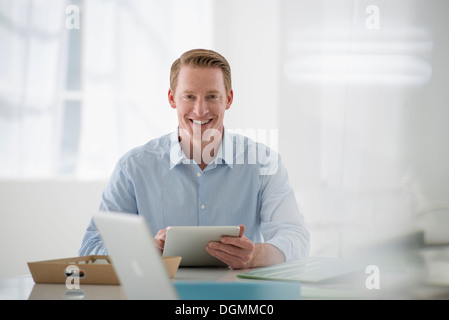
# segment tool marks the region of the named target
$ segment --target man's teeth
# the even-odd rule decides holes
[[[198,124],[203,125],[208,123],[212,120],[210,118],[209,120],[201,121],[196,120],[192,120],[192,122]]]

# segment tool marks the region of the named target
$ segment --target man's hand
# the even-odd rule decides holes
[[[245,228],[243,225],[239,225],[240,229],[240,232],[238,237],[223,236],[219,242],[210,242],[206,249],[208,253],[222,261],[234,269],[239,269],[266,266],[284,262],[285,258],[282,252],[274,246],[270,244],[254,244],[251,240],[244,236]],[[164,248],[167,230],[166,228],[159,231],[154,238],[154,243],[156,247],[160,249],[162,254]]]
[[[162,253],[164,248],[166,236],[167,230],[167,228],[160,230],[153,239],[154,241],[155,246],[161,250],[161,255]]]
[[[239,237],[233,237],[223,236],[219,242],[210,242],[206,249],[209,254],[217,258],[227,264],[231,267],[235,269],[247,268],[251,267],[254,258],[256,245],[250,240],[244,236],[245,228],[243,225],[239,225],[240,229]]]

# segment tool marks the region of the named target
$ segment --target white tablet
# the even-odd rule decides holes
[[[220,241],[222,236],[232,236],[237,237],[241,229],[237,226],[172,226],[167,228],[166,240],[164,245],[163,256],[181,256],[182,258],[180,266],[226,266],[226,264],[208,254],[205,248],[211,241]]]

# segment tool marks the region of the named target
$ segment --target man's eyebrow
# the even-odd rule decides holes
[[[208,94],[220,94],[220,91],[218,90],[211,90],[206,92]],[[195,92],[190,90],[185,90],[181,93],[184,94],[195,94]]]

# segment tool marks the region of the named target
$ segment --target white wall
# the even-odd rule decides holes
[[[434,45],[432,60],[433,71],[431,80],[427,85],[411,93],[405,103],[409,111],[406,120],[407,143],[405,149],[405,153],[409,166],[408,170],[410,187],[415,195],[415,220],[418,225],[425,230],[425,240],[430,243],[437,244],[449,244],[449,146],[448,142],[449,132],[449,92],[448,88],[449,76],[449,41],[447,35],[449,24],[447,13],[449,9],[449,2],[442,0],[428,2],[434,27],[433,31]]]
[[[279,105],[279,73],[280,57],[279,53],[280,29],[280,2],[276,0],[248,0],[244,1],[234,0],[214,1],[214,10],[215,16],[214,49],[223,54],[230,63],[232,71],[234,95],[234,103],[225,115],[225,123],[229,128],[246,130],[269,129],[278,129]]]
[[[363,247],[366,242],[394,236],[421,227],[420,220],[430,211],[441,208],[449,217],[449,148],[447,142],[449,135],[449,97],[447,87],[449,76],[449,42],[447,36],[448,21],[445,13],[449,8],[447,1],[387,1],[375,1],[380,10],[380,30],[372,32],[365,28],[365,7],[373,3],[366,1],[304,1],[282,1],[280,102],[279,107],[280,149],[290,173],[290,178],[297,191],[297,196],[312,231],[311,238],[312,252],[329,255],[343,255]],[[370,65],[377,62],[376,51],[383,60],[400,56],[403,62],[408,58],[417,63],[413,68],[396,73],[390,70],[386,77],[376,80],[372,77],[363,78],[364,74],[377,73]],[[431,68],[431,76],[419,78],[419,67]],[[356,63],[364,54],[371,55],[358,70]],[[413,83],[403,76],[408,73],[421,79]],[[312,56],[309,62],[322,63],[318,69],[312,64],[299,64]],[[292,69],[296,65],[302,66],[295,79]],[[331,73],[344,70],[346,64],[347,73]],[[401,80],[393,81],[399,75]]]
[[[89,182],[61,181],[51,180],[53,181],[0,181],[0,192],[1,205],[0,214],[0,255],[2,263],[0,267],[0,278],[15,275],[29,273],[27,262],[77,256],[83,235],[93,213],[97,211],[100,201],[102,192],[106,182],[102,181]]]

